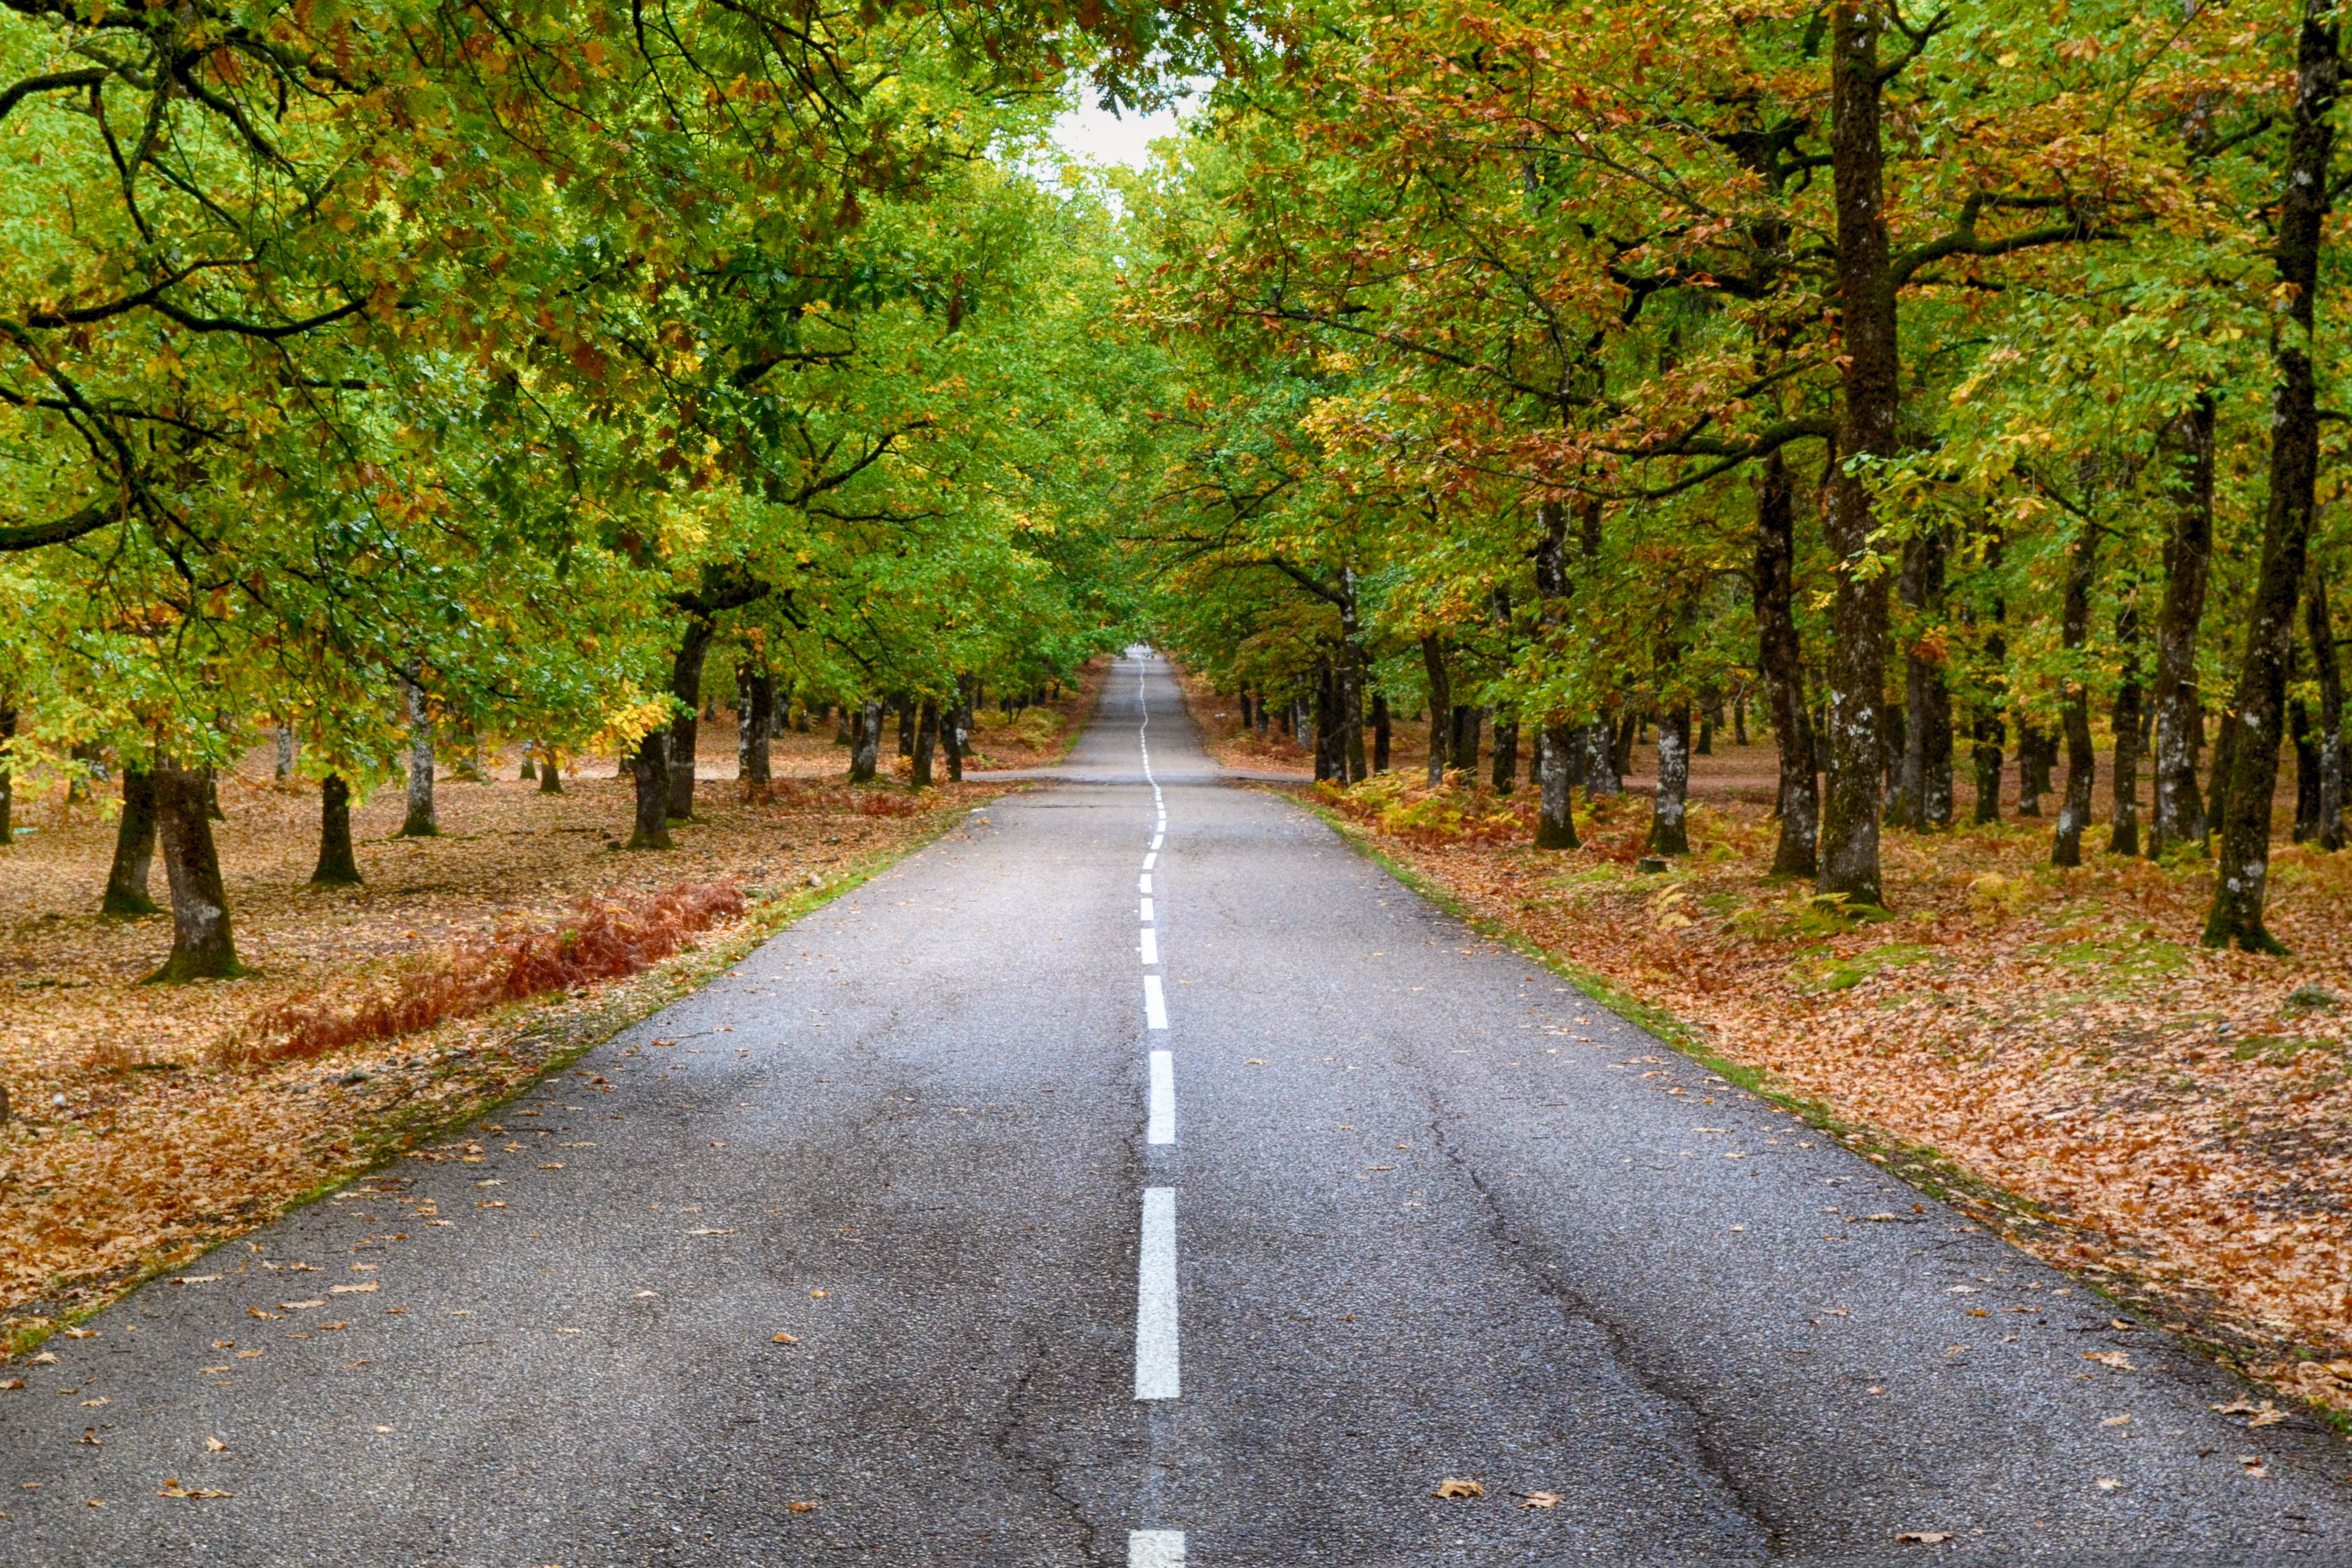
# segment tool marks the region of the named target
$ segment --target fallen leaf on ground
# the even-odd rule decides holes
[[[205,1449],[210,1452],[217,1452],[226,1451],[228,1446],[226,1442],[215,1436],[208,1436],[205,1441]]]
[[[2111,1490],[2118,1489],[2122,1483],[2117,1479],[2103,1477],[2096,1479],[2095,1484],[2100,1490]]]
[[[1528,1493],[1522,1498],[1519,1506],[1526,1509],[1549,1509],[1555,1507],[1561,1500],[1559,1494],[1549,1491],[1538,1490]]]
[[[801,1342],[798,1337],[784,1331],[778,1331],[772,1335],[772,1342],[790,1344],[796,1344]]]
[[[1484,1496],[1483,1483],[1466,1478],[1448,1477],[1443,1479],[1432,1495],[1442,1499],[1475,1499]]]
[[[177,1478],[167,1478],[155,1495],[163,1497],[187,1499],[225,1499],[235,1495],[227,1491],[212,1489],[184,1487]]]
[[[320,1308],[325,1304],[323,1298],[292,1301],[283,1301],[278,1304],[281,1309],[290,1310]]]
[[[819,1506],[815,1501],[796,1500],[786,1503],[786,1511],[793,1513],[803,1513],[814,1510]]]
[[[1899,1542],[1932,1544],[1940,1543],[1951,1539],[1950,1532],[1935,1531],[1920,1531],[1897,1533],[1895,1539]]]
[[[380,1289],[380,1281],[369,1280],[362,1282],[339,1284],[330,1287],[330,1294],[362,1293],[374,1291]]]
[[[2084,1352],[2084,1358],[2113,1369],[2121,1370],[2136,1370],[2126,1352],[2118,1351]]]

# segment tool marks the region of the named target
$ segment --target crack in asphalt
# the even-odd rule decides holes
[[[1016,1435],[1027,1420],[1034,1382],[1049,1360],[1041,1342],[1031,1341],[1025,1348],[1022,1369],[1003,1397],[1003,1419],[988,1432],[990,1444],[1015,1468],[1042,1479],[1045,1494],[1059,1505],[1059,1510],[1084,1536],[1084,1563],[1098,1563],[1104,1561],[1100,1553],[1102,1531],[1087,1515],[1082,1501],[1065,1488],[1060,1466],[1033,1452],[1029,1446],[1016,1440]]]
[[[1690,1446],[1703,1469],[1718,1482],[1739,1513],[1759,1531],[1766,1557],[1783,1556],[1788,1550],[1782,1529],[1714,1436],[1713,1420],[1703,1400],[1673,1373],[1650,1363],[1628,1329],[1561,1279],[1556,1268],[1536,1268],[1530,1259],[1550,1257],[1549,1249],[1538,1241],[1526,1239],[1508,1215],[1504,1199],[1490,1187],[1468,1155],[1446,1134],[1446,1116],[1432,1089],[1418,1085],[1414,1091],[1423,1106],[1426,1130],[1448,1164],[1456,1170],[1479,1198],[1503,1262],[1570,1317],[1601,1332],[1613,1360],[1646,1393],[1681,1412],[1690,1429]]]

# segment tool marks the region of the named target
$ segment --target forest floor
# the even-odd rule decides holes
[[[16,1110],[0,1138],[0,1347],[28,1343],[121,1290],[499,1100],[727,964],[767,934],[930,838],[975,804],[1017,785],[977,780],[913,795],[899,783],[852,788],[832,732],[778,734],[772,746],[773,799],[746,803],[736,787],[735,717],[724,709],[701,727],[696,822],[672,825],[677,848],[662,855],[619,852],[632,816],[632,785],[606,758],[583,763],[556,796],[518,779],[519,755],[502,753],[484,783],[438,780],[439,837],[399,839],[404,797],[391,784],[352,812],[362,887],[311,888],[320,802],[313,782],[275,783],[265,749],[220,779],[225,819],[214,825],[247,977],[169,987],[138,984],[170,947],[169,914],[119,921],[97,913],[115,834],[108,803],[19,796],[18,822],[32,826],[0,859],[0,1076]],[[672,926],[648,967],[383,1039],[290,1057],[278,1049],[289,1021],[334,1023],[371,998],[413,995],[604,912],[643,935],[666,889],[733,912],[711,930]],[[971,769],[1041,766],[1068,750],[1099,692],[1106,659],[1050,706],[982,715]]]
[[[1777,758],[1770,746],[1718,744],[1693,763],[1690,856],[1664,875],[1640,875],[1651,780],[1578,815],[1580,850],[1533,850],[1534,791],[1426,790],[1417,759],[1355,788],[1299,791],[1343,828],[1479,919],[1543,950],[1609,1002],[1723,1071],[1796,1106],[2044,1259],[2084,1277],[2246,1372],[2314,1404],[2352,1413],[2352,856],[2280,842],[2272,858],[2270,921],[2291,957],[2208,952],[2197,942],[2214,883],[2209,862],[2166,864],[2087,852],[2105,840],[2105,816],[2086,837],[2084,868],[2050,868],[2051,816],[1925,835],[1890,831],[1883,841],[1890,919],[1858,922],[1811,905],[1810,887],[1769,876]],[[1240,735],[1233,704],[1188,681],[1187,697],[1211,747],[1229,766],[1307,769],[1298,747]]]

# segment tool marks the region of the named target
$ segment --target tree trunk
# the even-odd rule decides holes
[[[940,728],[939,707],[933,699],[926,697],[919,700],[915,731],[910,749],[910,789],[918,791],[933,787],[933,764]]]
[[[294,731],[290,723],[279,723],[275,730],[274,779],[283,783],[292,776],[297,754],[297,747]]]
[[[1535,774],[1539,792],[1539,805],[1535,846],[1540,849],[1577,848],[1580,843],[1573,821],[1573,756],[1580,738],[1573,726],[1553,725],[1537,731]]]
[[[1318,781],[1345,781],[1344,742],[1340,734],[1339,688],[1339,679],[1333,659],[1328,656],[1318,661],[1314,687],[1315,742],[1313,752],[1314,775]]]
[[[669,727],[667,751],[669,783],[667,812],[672,821],[692,820],[696,783],[702,672],[713,633],[713,625],[708,616],[688,612],[685,631],[673,662],[671,694],[677,703],[677,715]]]
[[[2210,575],[2213,526],[2215,405],[2210,394],[2201,394],[2189,408],[2168,422],[2161,435],[2159,457],[2173,469],[2163,552],[2164,590],[2158,619],[2154,691],[2153,812],[2147,849],[2152,858],[2177,842],[2204,847],[2209,830],[2197,781],[2198,752],[2202,729],[2195,653]]]
[[[217,855],[206,807],[209,768],[184,769],[160,756],[152,772],[155,805],[173,921],[173,948],[163,965],[146,978],[147,983],[177,984],[201,979],[235,977],[247,973],[238,963]]]
[[[2067,749],[2068,773],[2053,840],[2052,865],[2075,868],[2081,864],[2081,838],[2090,821],[2094,788],[2095,757],[2090,722],[2090,689],[2079,668],[2070,668],[2063,690],[2062,728]],[[2071,549],[2062,608],[2062,642],[2078,666],[2088,639],[2091,590],[2095,568],[2096,530],[2085,521]]]
[[[880,699],[870,699],[863,705],[853,727],[852,758],[849,777],[853,784],[871,783],[877,775],[886,705]]]
[[[321,825],[319,854],[310,882],[314,885],[359,885],[363,881],[355,858],[350,819],[350,790],[347,783],[339,773],[330,773],[321,778]]]
[[[1429,788],[1441,787],[1449,762],[1449,738],[1452,710],[1451,685],[1445,664],[1442,640],[1433,633],[1420,638],[1429,691],[1429,749],[1427,770]]]
[[[1730,711],[1734,742],[1735,746],[1743,748],[1749,744],[1746,721],[1748,698],[1744,689],[1735,694],[1731,701]]]
[[[2297,698],[2288,703],[2288,734],[2296,757],[2296,795],[2291,838],[2297,845],[2307,841],[2316,835],[2318,820],[2318,781],[2319,761],[2316,733],[2311,722],[2307,703]],[[2290,672],[2290,683],[2297,678]]]
[[[1448,745],[1449,766],[1461,772],[1464,784],[1469,784],[1477,764],[1481,738],[1483,710],[1471,705],[1458,703],[1454,706]]]
[[[2343,731],[2344,691],[2338,650],[2333,636],[2325,577],[2315,565],[2312,568],[2305,602],[2307,636],[2312,648],[2319,698],[2317,822],[2314,839],[2323,850],[2333,852],[2344,847],[2345,828],[2343,818],[2345,780]]]
[[[2140,683],[2139,619],[2137,605],[2128,602],[2117,613],[2116,635],[2123,655],[2122,674],[2114,702],[2112,722],[2115,742],[2112,819],[2109,853],[2123,855],[2138,854],[2138,817],[2137,798],[2142,693]]]
[[[1588,796],[1595,799],[1622,795],[1625,768],[1622,754],[1626,747],[1619,742],[1620,727],[1604,714],[1581,726],[1584,742],[1583,779]],[[1630,735],[1630,719],[1622,729]]]
[[[2001,745],[2005,727],[1998,710],[1989,702],[1979,709],[1973,725],[1973,752],[1976,798],[1971,820],[1981,825],[1999,821],[2003,761]]]
[[[18,710],[12,701],[0,695],[0,851],[8,848],[14,842],[13,806],[14,773],[11,760],[14,739],[17,731]]]
[[[1373,739],[1370,763],[1371,771],[1376,773],[1386,773],[1390,769],[1392,735],[1391,712],[1385,694],[1376,693],[1372,700],[1372,721]]]
[[[775,727],[777,709],[774,678],[747,663],[740,669],[738,682],[739,733],[739,774],[747,790],[764,791],[772,783],[772,742]]]
[[[406,813],[399,837],[437,837],[435,785],[435,739],[427,696],[419,679],[404,679],[410,741],[406,790]]]
[[[1686,796],[1690,753],[1691,709],[1687,703],[1677,701],[1660,712],[1656,742],[1657,774],[1653,819],[1646,845],[1651,854],[1658,856],[1682,856],[1689,853],[1686,827]]]
[[[892,700],[897,718],[898,755],[911,758],[914,751],[917,722],[917,703],[910,695],[902,694]]]
[[[1517,771],[1518,727],[1516,718],[1504,710],[1496,709],[1492,748],[1491,782],[1495,791],[1508,795],[1516,786]]]
[[[1843,374],[1837,458],[1847,460],[1889,458],[1896,451],[1900,395],[1896,300],[1884,205],[1879,41],[1885,16],[1879,4],[1832,6],[1831,155],[1836,212],[1835,291]],[[1819,888],[1861,905],[1883,905],[1879,833],[1882,708],[1888,616],[1885,574],[1865,569],[1876,524],[1864,474],[1834,465],[1823,522],[1835,568],[1827,719],[1828,789],[1820,849]]]
[[[111,867],[101,903],[102,913],[116,916],[141,916],[156,911],[150,889],[150,874],[157,840],[158,826],[153,773],[126,763],[122,768],[122,805]]]
[[[2041,816],[2040,796],[2047,788],[2047,768],[2042,759],[2048,742],[2044,734],[2021,717],[2017,721],[2018,737],[2017,751],[2019,780],[2019,799],[2016,815],[2020,816]]]
[[[1941,529],[1928,529],[1906,542],[1901,587],[1903,601],[1927,626],[1915,626],[1912,644],[1906,653],[1906,719],[1896,820],[1916,832],[1949,826],[1952,819],[1952,727],[1947,657],[1940,649],[1940,636],[1930,645],[1927,634],[1937,632],[1943,605],[1946,544]]]
[[[2201,939],[2205,945],[2272,952],[2284,951],[2263,925],[2273,794],[2275,787],[2286,674],[2314,509],[2319,444],[2313,347],[2314,310],[2322,233],[2329,204],[2334,105],[2340,81],[2339,26],[2334,0],[2305,0],[2298,46],[2296,100],[2272,253],[2289,319],[2273,326],[2274,385],[2269,487],[2261,563],[2231,721],[2238,733],[2221,832],[2215,897]]]
[[[540,762],[539,793],[547,795],[559,795],[564,793],[562,779],[562,757],[553,743],[543,743]]]
[[[668,754],[669,731],[657,729],[647,732],[637,744],[633,756],[633,776],[635,784],[635,820],[627,848],[666,850],[673,846],[667,828],[672,788]]]
[[[538,782],[538,769],[533,753],[533,742],[527,740],[521,744],[519,774],[519,782]]]
[[[1759,631],[1759,660],[1779,753],[1778,810],[1780,820],[1772,875],[1815,878],[1819,821],[1814,738],[1805,702],[1801,649],[1794,615],[1794,496],[1784,458],[1777,449],[1767,458],[1759,487],[1753,595]]]

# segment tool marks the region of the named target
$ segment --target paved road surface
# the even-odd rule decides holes
[[[30,1564],[899,1564],[1362,1565],[1889,1562],[2352,1562],[2352,1455],[2298,1421],[2255,1430],[2212,1410],[2239,1391],[2102,1304],[1432,910],[1286,802],[1224,784],[1193,742],[1162,665],[1123,662],[1061,788],[1009,798],[477,1130],[479,1162],[411,1160],[194,1265],[206,1282],[147,1287],[0,1397],[0,1562]],[[1448,1476],[1481,1482],[1482,1498],[1433,1498]],[[159,1498],[164,1478],[229,1499]]]

